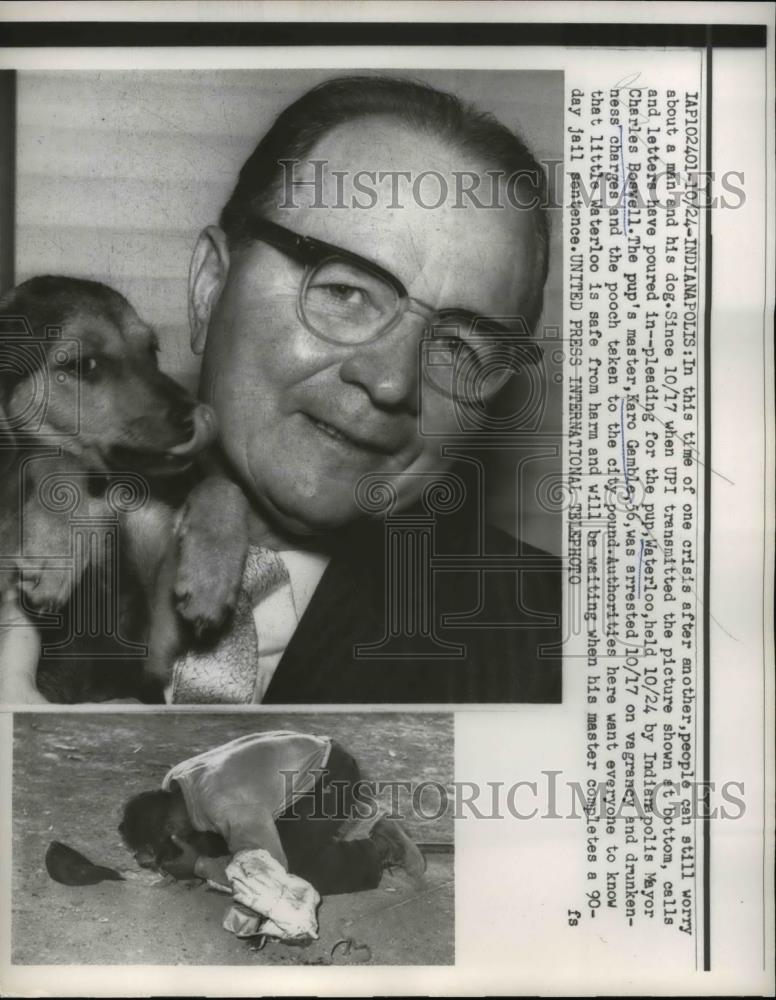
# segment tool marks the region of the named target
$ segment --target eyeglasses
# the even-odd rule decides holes
[[[538,345],[526,343],[529,331],[519,316],[502,321],[458,308],[438,309],[409,295],[401,280],[378,264],[355,253],[314,238],[300,235],[278,224],[262,218],[248,220],[246,229],[249,237],[268,244],[305,268],[297,299],[297,313],[304,326],[316,336],[335,345],[363,345],[376,341],[398,325],[405,313],[411,312],[426,319],[422,346],[424,379],[437,390],[459,401],[479,404],[491,398],[522,365],[535,364]]]

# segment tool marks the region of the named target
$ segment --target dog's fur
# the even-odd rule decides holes
[[[101,283],[48,275],[26,281],[0,300],[0,568],[0,591],[17,586],[23,609],[41,629],[44,644],[63,647],[40,660],[37,686],[49,700],[71,702],[133,697],[159,702],[172,659],[184,648],[187,636],[221,624],[235,600],[245,553],[244,502],[238,488],[221,476],[202,477],[193,460],[214,440],[214,414],[158,369],[156,336],[120,294]],[[93,544],[74,564],[72,519],[80,520]],[[105,635],[93,609],[110,605],[117,628]],[[74,616],[81,615],[82,627],[75,647],[70,641]],[[113,525],[118,522],[119,548],[112,552]],[[137,651],[148,642],[148,659]]]

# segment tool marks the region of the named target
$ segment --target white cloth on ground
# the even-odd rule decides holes
[[[241,938],[259,934],[285,941],[318,938],[317,908],[320,902],[320,896],[313,886],[300,877],[290,874],[263,849],[239,851],[226,868],[235,904],[224,916],[223,927]],[[210,882],[215,889],[221,887]]]

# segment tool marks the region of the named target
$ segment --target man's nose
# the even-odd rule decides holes
[[[367,392],[376,407],[392,410],[404,409],[416,415],[418,411],[418,397],[420,353],[420,341],[426,324],[422,317],[407,313],[396,327],[376,340],[365,344],[355,345],[340,367],[341,378],[347,383],[359,385]]]

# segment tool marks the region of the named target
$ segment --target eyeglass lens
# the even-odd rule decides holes
[[[374,338],[390,325],[400,308],[400,302],[396,290],[375,275],[344,258],[335,257],[324,261],[313,270],[306,280],[303,297],[303,310],[307,321],[316,332],[331,340],[344,343],[360,343]]]
[[[403,310],[403,301],[393,287],[376,274],[348,259],[333,256],[319,263],[308,275],[303,286],[301,305],[304,320],[313,332],[334,343],[357,344],[372,340],[391,327]],[[449,398],[480,404],[501,389],[514,370],[514,357],[506,336],[485,336],[471,316],[446,310],[429,320],[422,356],[424,382]]]

